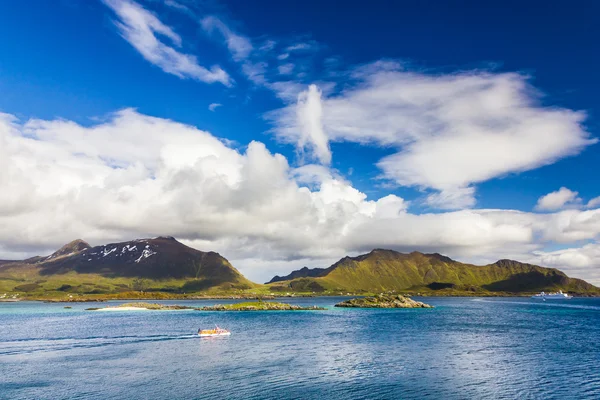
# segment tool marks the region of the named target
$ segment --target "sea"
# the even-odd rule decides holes
[[[0,399],[10,399],[377,399],[600,399],[600,299],[590,298],[543,302],[527,298],[414,298],[436,306],[432,309],[355,309],[333,308],[334,304],[345,299],[340,297],[282,298],[291,304],[324,306],[326,311],[204,312],[194,310],[95,312],[84,309],[123,303],[53,303],[31,302],[0,303]],[[230,337],[200,338],[196,333],[199,328],[212,328],[215,324],[232,332]],[[160,303],[200,306],[235,302],[224,300],[179,301]]]

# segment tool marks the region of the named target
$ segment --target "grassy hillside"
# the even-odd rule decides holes
[[[501,260],[493,264],[482,266],[461,263],[439,254],[424,254],[417,252],[406,254],[388,250],[377,249],[367,254],[356,257],[345,257],[316,277],[305,277],[277,283],[270,287],[274,290],[286,290],[324,292],[331,291],[376,293],[389,291],[452,292],[500,292],[523,293],[559,290],[580,294],[600,294],[600,289],[584,281],[567,277],[563,272],[555,269],[541,267],[509,260]]]

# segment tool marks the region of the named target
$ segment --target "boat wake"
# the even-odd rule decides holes
[[[150,342],[157,342],[177,340],[186,340],[199,338],[197,334],[184,334],[180,335],[160,335],[138,336],[123,336],[109,337],[105,336],[99,337],[71,338],[30,339],[26,340],[5,341],[0,344],[0,356],[6,356],[26,354],[32,354],[42,352],[48,352],[67,351],[75,349],[87,349],[111,346],[116,346],[141,343]]]

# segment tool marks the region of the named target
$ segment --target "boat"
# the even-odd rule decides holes
[[[197,334],[201,337],[207,337],[224,336],[228,336],[232,333],[231,332],[225,329],[223,329],[215,325],[215,329],[199,329]]]
[[[572,296],[566,293],[563,293],[561,289],[557,292],[553,293],[546,293],[542,291],[541,293],[533,295],[531,298],[533,299],[552,300],[565,300],[570,299],[574,296]]]

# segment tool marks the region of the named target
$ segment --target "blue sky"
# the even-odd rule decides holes
[[[21,256],[49,250],[70,234],[99,242],[139,235],[173,234],[195,247],[220,251],[248,275],[258,280],[304,265],[322,266],[340,257],[376,247],[443,252],[464,261],[483,262],[508,257],[559,267],[595,282],[600,282],[599,195],[596,172],[599,168],[599,56],[595,46],[600,30],[594,19],[600,7],[593,1],[557,2],[361,2],[273,1],[233,2],[168,0],[44,1],[0,2],[0,93],[0,112],[5,113],[5,162],[16,169],[4,172],[5,205],[6,235],[0,234],[0,256]],[[154,197],[146,215],[125,220],[83,201],[92,189],[100,191],[110,203],[133,196],[119,211],[137,213],[135,199]],[[55,222],[66,228],[63,235],[50,235],[51,225],[15,236],[8,229],[22,229],[26,219],[63,213],[69,203],[67,217]],[[192,192],[199,199],[209,195],[208,179],[216,171],[232,191],[220,205],[186,201]],[[170,152],[175,143],[191,153],[187,173],[194,170],[194,178],[186,178],[179,158]],[[166,203],[189,213],[148,223]],[[281,198],[283,213],[263,216],[257,208]],[[26,208],[19,194],[34,187],[44,208],[34,201]],[[198,143],[190,128],[208,134],[207,142]],[[255,230],[227,227],[251,222],[261,227]],[[206,154],[219,158],[219,167],[204,163]],[[50,160],[35,158],[42,150],[56,153]],[[170,193],[175,175],[182,194]],[[89,222],[81,211],[103,215]],[[286,195],[288,184],[302,199]],[[238,205],[238,196],[247,196],[248,204]],[[367,239],[356,232],[369,232]]]

